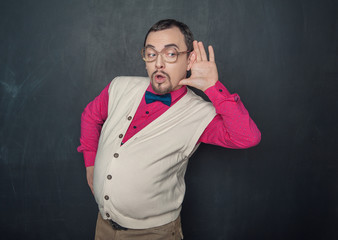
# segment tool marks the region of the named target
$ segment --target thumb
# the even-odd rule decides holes
[[[189,78],[187,79],[183,79],[177,84],[182,85],[189,85],[190,87],[191,82]]]

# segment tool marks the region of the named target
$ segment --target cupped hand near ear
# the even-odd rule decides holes
[[[192,65],[191,66],[191,75],[188,79],[183,79],[178,83],[181,85],[186,85],[191,86],[204,91],[210,87],[215,85],[218,80],[218,74],[213,47],[211,46],[208,47],[209,56],[209,60],[206,52],[202,42],[197,42],[196,39],[193,43],[194,50],[191,56]]]

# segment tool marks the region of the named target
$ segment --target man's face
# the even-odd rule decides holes
[[[148,75],[150,79],[151,84],[154,91],[159,94],[165,94],[178,89],[183,86],[177,84],[186,77],[186,73],[190,68],[190,61],[187,55],[189,53],[179,54],[177,61],[173,63],[168,63],[164,61],[163,56],[159,54],[156,60],[152,62],[146,62],[146,67]],[[150,32],[146,40],[145,48],[146,46],[154,48],[157,52],[161,52],[165,48],[169,46],[173,46],[178,52],[187,51],[187,47],[184,40],[184,36],[176,26],[172,28],[155,32]]]

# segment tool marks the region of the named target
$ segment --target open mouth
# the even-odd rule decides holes
[[[167,80],[171,81],[170,80],[170,78],[168,74],[162,71],[157,71],[159,70],[155,71],[152,75],[152,78],[155,83],[160,84],[164,83]]]
[[[157,73],[154,77],[154,81],[155,79],[156,83],[161,83],[165,82],[166,78],[167,77],[163,74],[158,73],[158,75]]]

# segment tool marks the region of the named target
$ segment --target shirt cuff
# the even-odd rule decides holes
[[[94,166],[96,154],[96,152],[88,151],[83,151],[84,160],[85,164],[85,168],[86,167]]]
[[[215,85],[211,87],[209,87],[206,91],[205,89],[205,93],[213,103],[218,103],[221,101],[231,101],[238,102],[240,99],[238,95],[239,94],[230,94],[230,93],[224,85],[219,81],[217,81]]]

